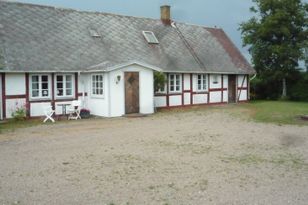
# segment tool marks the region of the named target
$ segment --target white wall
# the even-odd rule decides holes
[[[167,106],[166,98],[168,97],[165,96],[155,96],[154,99],[155,103],[155,107],[163,107]]]
[[[153,70],[137,65],[133,65],[109,72],[110,86],[110,115],[108,115],[112,117],[121,116],[125,114],[125,91],[124,72],[139,72],[139,101],[140,113],[146,114],[150,114],[154,112],[154,93]],[[117,76],[121,76],[121,80],[117,83]]]
[[[189,105],[191,102],[190,103],[191,99],[191,94],[189,93],[184,93],[184,105]]]
[[[242,86],[242,82],[243,84],[243,87],[247,87],[247,76],[246,78],[245,75],[237,75],[237,86],[240,87]],[[243,81],[243,77],[244,79],[245,76],[245,78],[244,83]]]
[[[88,74],[81,74],[79,77],[79,93],[83,93],[83,92],[87,93],[87,96],[81,97],[78,98],[82,100],[83,107],[89,109],[91,114],[99,116],[108,117],[109,115],[109,109],[108,105],[109,103],[108,99],[109,95],[109,73],[92,73]],[[91,86],[92,80],[92,75],[94,74],[103,74],[103,82],[104,92],[103,96],[99,97],[95,96],[92,95],[92,84]]]
[[[7,99],[6,102],[6,118],[12,118],[12,113],[18,108],[25,108],[26,102],[25,98],[22,98],[18,99]]]
[[[211,74],[209,75],[210,87],[211,89],[220,88],[222,87],[221,82],[221,75],[217,74]],[[217,77],[217,81],[216,82],[218,83],[214,83],[215,76]]]
[[[30,106],[30,116],[35,117],[40,116],[44,116],[44,110],[47,106],[51,106],[51,102],[34,102],[36,103],[31,103]]]
[[[6,77],[5,84],[6,91],[6,95],[23,95],[26,93],[25,80],[25,74],[6,74],[5,77]]]
[[[203,104],[207,103],[208,94],[194,94],[193,97],[193,104]]]
[[[171,95],[173,96],[169,96],[169,106],[178,106],[182,105],[182,95]]]
[[[190,90],[190,74],[184,74],[184,86],[183,90]]]

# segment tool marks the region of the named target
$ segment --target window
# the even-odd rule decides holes
[[[143,34],[146,39],[148,43],[154,44],[158,44],[159,42],[156,37],[154,33],[151,31],[143,31]]]
[[[197,77],[197,90],[199,91],[203,91],[207,90],[207,75],[205,74],[198,74]]]
[[[95,38],[98,38],[102,36],[100,34],[96,29],[92,28],[87,29],[89,30],[90,37],[91,36]]]
[[[94,74],[96,75],[92,75],[92,95],[97,96],[103,96],[103,74]]]
[[[172,92],[180,92],[181,90],[181,75],[179,74],[170,74],[169,77],[169,91]]]
[[[30,92],[31,98],[50,98],[50,76],[46,74],[47,75],[42,74],[42,75],[37,74],[30,76]]]
[[[69,75],[56,75],[56,96],[59,97],[73,97],[73,75],[71,74],[67,74]]]

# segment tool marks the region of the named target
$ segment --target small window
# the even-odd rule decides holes
[[[56,96],[59,97],[73,97],[73,75],[71,74],[67,74],[69,75],[56,75]]]
[[[91,29],[88,29],[91,36],[95,38],[97,38],[101,37],[100,33],[95,29],[89,28]]]
[[[34,99],[46,98],[50,98],[50,76],[46,74],[47,75],[41,74],[35,74],[30,76],[30,97]]]
[[[169,91],[172,92],[180,92],[181,90],[181,75],[179,74],[170,74],[169,77]]]
[[[205,74],[198,74],[197,77],[197,90],[200,91],[206,91],[207,89],[207,75]]]
[[[103,91],[103,74],[94,74],[96,75],[92,75],[92,95],[95,96],[103,96],[104,92]]]
[[[156,37],[154,33],[151,31],[143,31],[143,34],[148,43],[153,44],[158,44],[159,42]]]

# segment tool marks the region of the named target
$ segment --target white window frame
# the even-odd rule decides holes
[[[197,74],[196,77],[196,89],[199,93],[200,92],[208,91],[208,75],[206,74]],[[201,78],[201,89],[199,89],[199,75]],[[205,83],[204,81],[205,79]],[[204,87],[205,85],[205,89]]]
[[[74,74],[64,73],[62,74],[55,74],[54,79],[54,83],[55,97],[56,99],[69,98],[74,98],[75,92],[75,76]],[[72,91],[71,95],[67,95],[66,92],[66,76],[71,76],[71,82],[72,86],[71,91],[72,89],[71,93]],[[58,95],[58,90],[57,85],[58,87],[57,82],[58,82],[57,79],[58,76],[62,76],[63,78],[62,77],[63,89],[62,87],[63,91],[63,95],[61,96]]]
[[[182,75],[177,73],[171,73],[173,74],[169,74],[168,77],[168,88],[170,93],[178,93],[182,92]],[[176,83],[177,79],[176,81],[176,76],[179,76],[178,81],[179,79],[179,88],[178,90],[176,89],[177,85]],[[171,85],[171,76],[174,76],[174,80],[173,85]],[[173,90],[171,90],[171,86],[172,87],[176,88]]]
[[[52,94],[51,91],[51,75],[49,74],[30,74],[29,77],[29,98],[32,100],[38,100],[42,99],[43,100],[47,99],[51,99]],[[43,96],[42,93],[42,76],[47,76],[48,78],[48,96]],[[32,77],[34,76],[38,76],[38,87],[39,95],[34,97],[32,94],[33,90],[33,86]]]
[[[155,32],[149,31],[142,31],[143,34],[145,38],[149,44],[159,44],[159,42],[154,33]],[[148,37],[147,35],[152,35],[152,36],[154,40],[155,41],[151,41]]]
[[[91,82],[90,88],[91,96],[97,98],[104,98],[105,90],[105,83],[104,74],[102,73],[93,73],[95,74],[91,74],[90,84]],[[102,94],[97,94],[93,93],[93,88],[94,90],[93,83],[93,77],[96,76],[102,76]]]

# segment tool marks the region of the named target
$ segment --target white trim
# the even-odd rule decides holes
[[[75,75],[71,73],[62,73],[60,74],[55,74],[54,77],[54,93],[55,91],[54,95],[55,99],[69,99],[74,98],[75,92],[75,84],[76,78],[75,80]],[[72,79],[72,86],[71,91],[72,89],[72,94],[70,95],[66,95],[66,81],[65,76],[67,76],[68,75],[72,77],[71,81]],[[62,80],[63,86],[63,96],[58,96],[57,89],[57,76],[62,76],[63,78],[63,82]]]
[[[159,42],[153,31],[142,31],[142,33],[146,40],[149,44],[159,44]],[[147,34],[152,35],[153,39],[154,37],[154,42],[149,39],[146,33],[149,33]]]
[[[209,75],[205,74],[195,74],[197,75],[196,78],[196,92],[204,92],[209,90],[208,86],[209,82],[208,84],[209,80]],[[199,90],[198,83],[198,79],[199,81],[198,76],[201,75],[201,82],[203,82],[204,78],[205,78],[205,87],[207,88],[203,89],[204,88],[200,89]],[[203,83],[201,83],[201,87],[202,87],[204,86]]]
[[[93,98],[104,98],[105,94],[105,83],[104,74],[102,73],[94,73],[90,75],[90,96]],[[98,94],[93,94],[93,76],[97,76],[100,75],[102,76],[102,86],[103,84],[102,90],[103,94],[102,95]]]
[[[51,76],[50,74],[44,73],[38,73],[34,74],[30,74],[29,77],[29,97],[30,101],[33,100],[47,100],[52,99],[52,95],[51,90],[52,85],[51,80],[52,82]],[[32,78],[33,76],[37,76],[39,77],[38,82],[39,86],[38,90],[39,92],[39,96],[37,97],[33,97],[32,94]],[[42,87],[41,89],[42,83],[41,79],[43,75],[49,76],[48,77],[48,96],[41,96],[41,95]]]
[[[124,67],[130,66],[133,65],[137,65],[154,70],[160,72],[166,72],[161,69],[161,68],[145,63],[137,61],[129,61],[127,62],[113,66],[107,68],[103,70],[95,70],[95,69],[100,67],[101,66],[105,64],[103,63],[102,63],[88,67],[87,69],[86,67],[86,71],[82,71],[86,73],[97,72],[108,72],[123,68]],[[92,68],[93,70],[91,70]]]
[[[169,73],[168,78],[168,83],[169,93],[181,93],[182,91],[182,75],[178,73]],[[174,82],[173,86],[175,90],[172,91],[171,88],[170,79],[172,75],[175,76],[179,76],[179,90],[176,90],[176,85],[177,87],[176,83],[176,79],[174,77]]]

